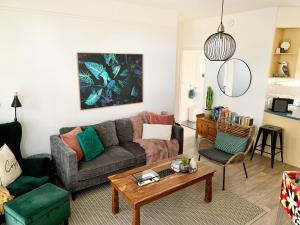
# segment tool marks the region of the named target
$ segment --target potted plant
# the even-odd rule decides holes
[[[205,116],[209,118],[212,118],[212,113],[213,97],[213,91],[211,86],[210,85],[207,89],[206,99],[206,103]]]
[[[180,172],[184,173],[188,173],[189,172],[190,164],[190,159],[184,156],[183,156],[181,160],[180,167]]]

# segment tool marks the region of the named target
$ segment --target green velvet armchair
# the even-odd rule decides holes
[[[19,163],[22,170],[22,175],[9,185],[7,187],[11,195],[17,197],[34,189],[52,180],[53,176],[50,156],[44,154],[34,155],[27,158],[23,158],[21,154],[20,146],[22,135],[22,128],[20,122],[14,122],[10,123],[0,124],[0,148],[5,142],[14,154]]]

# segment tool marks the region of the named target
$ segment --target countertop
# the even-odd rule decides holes
[[[273,111],[269,109],[265,109],[265,112],[270,113],[275,115],[284,117],[296,120],[299,120],[300,122],[300,108],[298,107],[292,110],[294,111],[291,113],[287,113],[273,112]]]

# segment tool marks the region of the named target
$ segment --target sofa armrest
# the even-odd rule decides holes
[[[183,149],[184,133],[184,129],[178,124],[176,122],[174,126],[173,124],[172,131],[172,138],[178,139],[177,140],[179,144],[179,153],[177,154],[183,154]]]
[[[50,137],[50,139],[51,151],[53,159],[53,163],[56,170],[56,172],[58,176],[65,186],[68,191],[73,192],[76,190],[77,178],[78,168],[78,164],[76,152],[71,149],[63,143],[59,135],[54,135]]]
[[[49,176],[50,178],[54,177],[52,176],[51,159],[50,154],[49,157],[48,157],[40,155],[35,155],[22,159],[21,163],[22,173],[24,175],[30,176],[37,177]]]

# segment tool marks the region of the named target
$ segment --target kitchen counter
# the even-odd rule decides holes
[[[300,152],[300,111],[299,107],[295,107],[293,113],[281,113],[273,112],[270,110],[265,110],[263,124],[274,125],[283,128],[283,147],[284,163],[286,163],[300,168],[300,156],[299,158]],[[280,160],[280,154],[277,154],[275,159]],[[277,146],[279,146],[279,141],[277,138]],[[268,143],[270,143],[270,139],[268,136]],[[275,165],[280,164],[280,162],[276,162]]]
[[[294,109],[292,113],[287,113],[273,112],[273,111],[269,109],[265,109],[265,112],[273,114],[279,116],[285,117],[296,120],[300,120],[300,108],[298,107]]]

